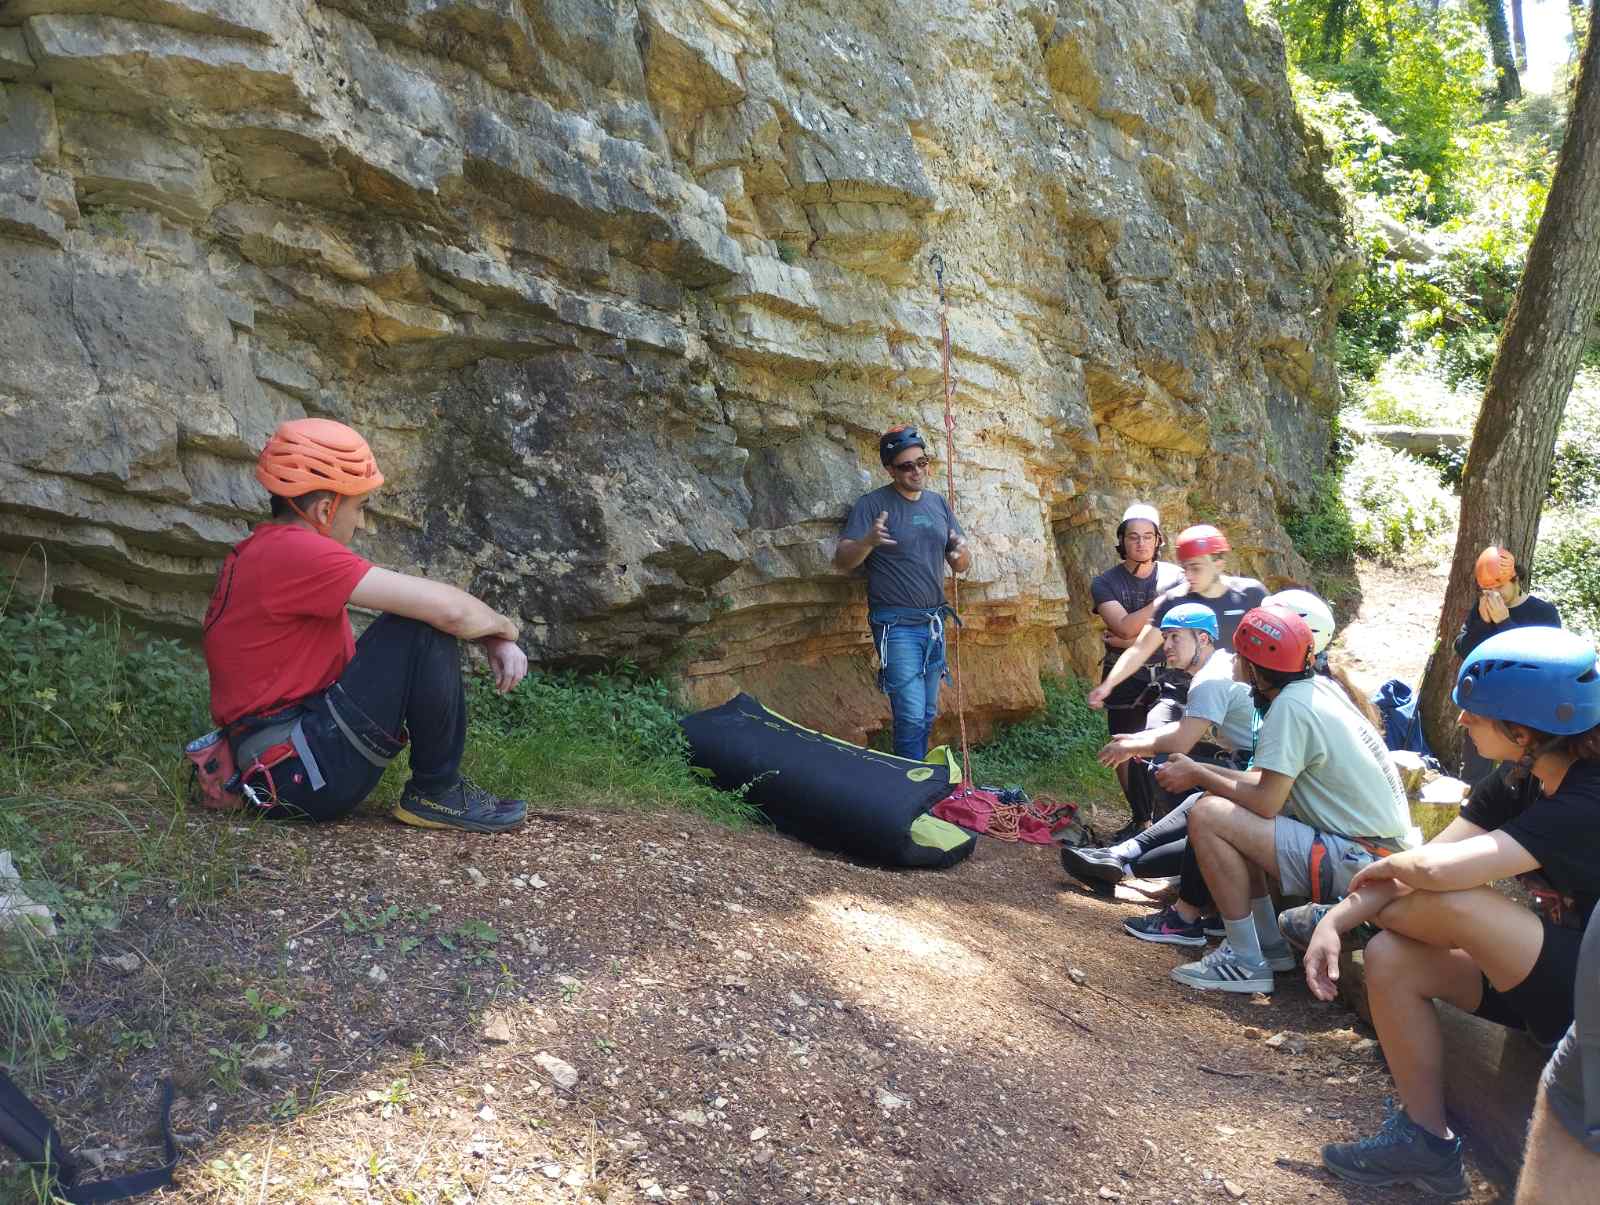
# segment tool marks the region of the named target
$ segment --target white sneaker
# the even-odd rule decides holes
[[[1239,956],[1225,940],[1221,945],[1198,961],[1176,967],[1169,973],[1174,980],[1192,988],[1245,994],[1270,993],[1274,988],[1273,969],[1265,962],[1250,962]]]

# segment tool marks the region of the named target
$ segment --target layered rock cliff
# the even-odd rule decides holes
[[[742,685],[794,716],[857,739],[887,719],[872,685],[862,585],[828,567],[839,520],[853,497],[881,482],[873,437],[895,420],[941,430],[938,309],[928,255],[944,256],[955,362],[959,507],[976,555],[962,593],[969,702],[979,723],[1035,705],[1039,672],[1095,660],[1086,584],[1107,563],[1114,519],[1133,497],[1159,502],[1171,528],[1200,517],[1225,524],[1247,569],[1279,579],[1301,570],[1278,520],[1320,466],[1337,390],[1330,349],[1341,215],[1292,111],[1277,32],[1251,24],[1238,0],[320,0],[8,0],[0,9],[0,553],[11,565],[43,549],[56,598],[193,633],[220,555],[265,508],[251,459],[281,418],[325,414],[360,426],[389,477],[363,548],[377,560],[463,583],[525,621],[528,651],[543,663],[680,657],[692,693],[711,702]]]

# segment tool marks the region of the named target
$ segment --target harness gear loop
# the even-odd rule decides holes
[[[944,394],[944,423],[946,439],[947,498],[952,515],[957,515],[957,497],[954,471],[956,459],[954,425],[951,339],[948,318],[948,304],[944,281],[944,260],[936,250],[930,255],[929,262],[934,272],[940,302],[941,358]],[[970,766],[970,754],[964,707],[964,681],[960,661],[960,626],[958,622],[953,643],[951,667],[954,680],[962,759],[962,775],[964,787],[971,788],[973,781]],[[951,567],[951,606],[959,614],[959,576]]]

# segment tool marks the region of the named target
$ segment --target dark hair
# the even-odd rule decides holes
[[[1249,664],[1260,685],[1275,692],[1280,691],[1290,683],[1306,679],[1312,676],[1312,671],[1308,669],[1297,671],[1283,671],[1261,666],[1245,658],[1241,658]]]
[[[330,490],[316,490],[296,497],[293,501],[300,511],[307,512],[323,500],[332,500],[336,495]],[[273,518],[299,517],[291,506],[287,498],[275,494],[270,496],[270,513]]]
[[[1533,761],[1540,755],[1547,752],[1560,752],[1581,760],[1600,760],[1600,725],[1578,734],[1564,735],[1552,734],[1512,721],[1492,719],[1494,727],[1508,739],[1520,744],[1519,734],[1525,734],[1531,738],[1510,777],[1510,781],[1520,781],[1532,767]]]

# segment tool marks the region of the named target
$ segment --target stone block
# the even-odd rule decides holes
[[[78,215],[70,178],[51,172],[42,172],[25,163],[0,163],[0,237],[44,243],[53,246],[62,246],[69,222],[75,224]]]
[[[288,4],[262,3],[257,0],[8,0],[7,15],[16,20],[39,15],[97,15],[170,27],[196,33],[271,42],[280,37],[287,22]]]
[[[158,108],[184,103],[224,112],[260,107],[305,109],[286,53],[275,47],[104,16],[42,15],[29,18],[23,27],[39,81],[68,89],[78,107],[125,109]]]
[[[202,223],[222,197],[203,154],[195,148],[107,114],[69,111],[62,116],[63,146],[72,157],[80,203],[87,206],[106,205],[152,209],[176,223]]]
[[[60,139],[56,108],[52,94],[44,88],[19,84],[0,87],[0,164],[21,161],[47,167],[55,165],[59,157]]]
[[[33,74],[34,63],[21,30],[17,28],[0,28],[0,80],[24,80]]]

